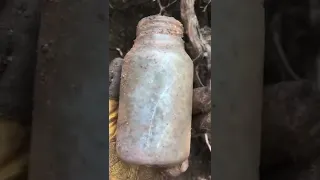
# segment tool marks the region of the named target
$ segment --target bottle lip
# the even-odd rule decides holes
[[[153,15],[142,18],[137,25],[136,37],[137,36],[149,34],[165,34],[182,37],[183,35],[183,26],[179,21],[172,17],[165,16],[159,15]]]

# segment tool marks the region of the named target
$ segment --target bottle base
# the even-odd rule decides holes
[[[136,165],[155,166],[163,167],[168,166],[172,166],[183,163],[184,161],[188,159],[188,154],[184,156],[173,156],[176,158],[168,157],[169,156],[164,157],[163,154],[159,155],[160,154],[149,154],[145,153],[140,150],[136,150],[133,148],[128,149],[130,150],[121,150],[118,146],[117,150],[117,154],[120,159],[125,162],[131,164]]]

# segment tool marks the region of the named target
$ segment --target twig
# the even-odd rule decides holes
[[[204,87],[205,86],[202,81],[199,75],[199,70],[198,72],[199,66],[200,65],[196,65],[195,68],[195,76],[197,80],[201,87]]]
[[[206,11],[208,6],[211,2],[211,0],[209,0],[209,1],[204,7],[202,12],[205,12]]]
[[[109,50],[116,51],[119,53],[120,57],[122,57],[123,59],[124,55],[124,54],[120,48],[116,47],[117,48],[109,48]]]
[[[111,9],[115,9],[114,8],[112,5],[112,3],[111,5],[109,1],[109,6]]]
[[[211,153],[211,146],[208,139],[208,134],[206,133],[205,132],[204,137],[205,141]]]
[[[116,48],[116,50],[120,53],[118,54],[122,57],[124,57],[123,53],[120,48]]]
[[[200,55],[199,53],[196,58],[195,56],[194,60],[193,58],[192,61],[194,62],[200,59],[200,57],[202,57],[201,53]]]
[[[170,2],[165,6],[164,7],[161,3],[161,0],[157,0],[160,10],[159,14],[161,15],[165,12],[165,8],[166,9],[170,6],[176,2],[178,1],[176,0],[175,0],[171,2]]]
[[[273,41],[277,50],[281,60],[286,70],[294,80],[300,80],[301,78],[294,72],[289,63],[289,61],[281,44],[279,32],[278,26],[280,26],[281,15],[275,15],[271,23],[271,28],[273,39]]]
[[[294,77],[294,80],[301,80],[301,79],[293,70],[290,65],[286,55],[281,45],[279,35],[277,32],[274,32],[273,36],[273,40],[275,44],[277,50],[279,54],[280,58],[282,61],[285,67],[285,68],[290,75],[291,75],[293,79]]]

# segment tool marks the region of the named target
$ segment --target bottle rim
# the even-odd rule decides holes
[[[140,20],[137,26],[136,36],[138,37],[138,36],[150,34],[165,34],[182,37],[183,35],[183,26],[179,21],[172,17],[165,16],[159,15],[152,15],[143,18]]]

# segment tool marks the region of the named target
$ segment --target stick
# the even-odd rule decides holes
[[[212,71],[211,70],[211,47],[208,43],[203,37],[200,31],[200,28],[199,23],[197,17],[195,13],[194,6],[195,0],[182,0],[180,5],[182,22],[183,22],[185,29],[186,33],[188,36],[192,46],[193,50],[196,52],[197,56],[202,56],[199,58],[195,58],[199,60],[198,61],[205,59],[206,61],[208,72]],[[205,84],[200,81],[198,77],[199,76],[195,76],[195,81],[199,84]]]
[[[174,1],[170,2],[165,6],[164,7],[161,3],[161,0],[157,0],[157,2],[159,6],[160,10],[159,14],[162,15],[168,7],[175,3],[176,2],[178,1],[176,0],[172,0]]]

